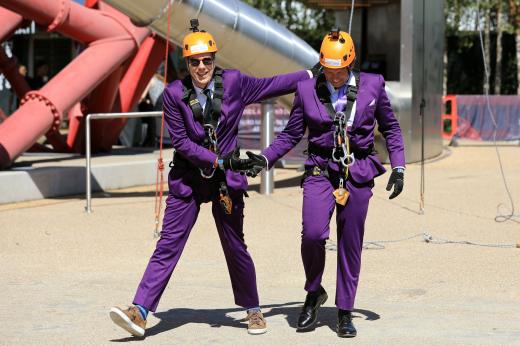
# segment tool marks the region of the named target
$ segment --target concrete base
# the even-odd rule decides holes
[[[10,170],[0,171],[0,204],[71,195],[84,194],[86,182],[86,163],[83,156],[71,154],[28,153],[19,158]],[[143,185],[154,184],[156,179],[156,166],[159,155],[158,151],[148,150],[140,148],[129,149],[125,148],[118,148],[109,154],[103,155],[97,155],[92,158],[92,192]],[[164,155],[165,162],[169,162],[171,155],[171,150],[165,150]]]
[[[86,162],[84,156],[72,154],[36,153],[26,153],[17,160],[11,169],[0,172],[0,204],[11,203],[73,195],[86,194]],[[156,169],[160,151],[143,148],[126,148],[120,147],[107,154],[99,154],[92,157],[92,192],[104,191],[146,185],[156,184]],[[172,155],[172,149],[164,149],[163,158],[165,165],[164,178],[166,182]],[[276,164],[277,168],[289,166],[301,166],[300,162],[295,163],[281,160]],[[241,152],[241,157],[246,157],[244,148]],[[258,149],[252,152],[259,153]]]

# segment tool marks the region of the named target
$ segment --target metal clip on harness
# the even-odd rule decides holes
[[[204,128],[206,133],[206,135],[210,142],[208,148],[209,150],[215,152],[218,156],[216,133],[215,128],[210,124],[204,124]],[[203,169],[199,168],[201,176],[206,179],[212,179],[214,175],[217,168],[212,168],[212,170],[210,174],[209,175],[205,174]]]
[[[355,158],[354,153],[350,153],[350,149],[349,140],[347,132],[347,128],[345,119],[346,117],[344,112],[336,112],[334,119],[335,130],[334,137],[334,141],[335,145],[332,152],[332,159],[346,168],[355,163]]]

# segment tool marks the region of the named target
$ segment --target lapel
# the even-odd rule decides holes
[[[226,126],[228,111],[228,101],[227,103],[229,93],[229,89],[232,88],[233,83],[234,82],[225,77],[229,77],[229,74],[226,74],[224,69],[222,75],[222,79],[223,93],[221,103],[221,110],[219,118],[219,124],[217,128],[221,131],[223,130],[221,129],[226,127]]]
[[[190,126],[193,130],[197,138],[204,138],[205,136],[204,128],[200,122],[196,120],[191,109],[188,105],[184,104],[186,111],[188,115],[188,121],[189,121],[191,126]]]
[[[364,111],[366,107],[365,96],[367,95],[364,95],[363,90],[365,90],[365,81],[362,74],[360,72],[358,91],[356,101],[356,111],[353,124],[352,125],[350,129],[351,131],[355,129],[359,126],[361,119],[364,115]]]
[[[332,121],[329,114],[328,113],[326,108],[321,102],[318,97],[316,93],[314,91],[314,99],[318,112],[317,112],[321,118],[321,119],[323,123],[327,123],[332,122]]]

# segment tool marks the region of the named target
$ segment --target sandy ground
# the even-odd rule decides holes
[[[420,165],[414,164],[407,166],[404,193],[391,202],[385,189],[388,173],[377,179],[366,226],[365,241],[394,240],[419,235],[411,240],[384,244],[386,249],[366,249],[363,254],[363,265],[355,313],[358,337],[350,340],[339,339],[335,334],[336,312],[334,300],[336,262],[334,246],[336,237],[333,223],[323,284],[329,293],[329,300],[320,311],[318,328],[312,333],[295,333],[296,318],[305,296],[303,289],[304,278],[299,251],[302,195],[295,170],[277,170],[278,189],[271,197],[252,192],[246,203],[245,235],[256,266],[261,303],[270,330],[263,336],[248,336],[243,311],[234,306],[228,274],[209,206],[204,206],[179,264],[163,296],[157,313],[149,318],[146,340],[133,338],[110,322],[108,311],[111,306],[129,304],[153,249],[154,201],[150,186],[97,194],[93,202],[94,214],[85,214],[83,198],[61,198],[0,206],[1,263],[0,270],[0,290],[4,298],[0,315],[0,345],[82,344],[110,345],[122,343],[163,345],[180,344],[261,344],[276,345],[301,344],[324,345],[352,343],[361,344],[520,344],[520,249],[424,243],[422,234],[426,232],[435,238],[490,244],[515,244],[520,242],[520,218],[502,223],[494,222],[499,203],[509,204],[499,171],[494,147],[463,142],[460,147],[447,149],[442,159],[426,164],[425,214],[419,215]],[[520,209],[520,147],[516,145],[500,146],[511,194]]]

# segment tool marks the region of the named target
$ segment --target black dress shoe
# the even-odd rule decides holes
[[[317,312],[320,306],[324,304],[329,296],[321,285],[319,290],[314,292],[310,292],[307,294],[305,302],[302,311],[299,316],[297,326],[297,331],[305,331],[312,330],[316,324],[317,318]]]
[[[356,329],[352,321],[352,315],[350,311],[343,310],[339,310],[338,313],[338,317],[337,334],[339,337],[343,337],[347,338],[350,337],[354,337],[358,334],[357,333]]]

